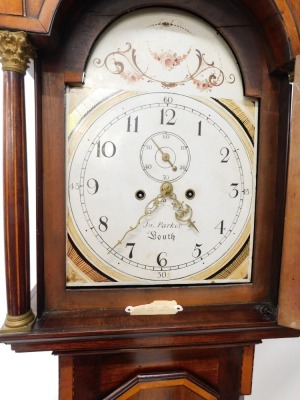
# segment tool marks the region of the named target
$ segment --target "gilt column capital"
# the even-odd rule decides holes
[[[36,58],[36,53],[35,49],[29,40],[27,33],[22,31],[15,32],[5,31],[0,31],[0,54],[2,66],[3,71],[12,71],[20,73],[25,74],[28,68],[30,59]]]

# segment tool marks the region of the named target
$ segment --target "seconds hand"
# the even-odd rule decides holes
[[[172,169],[174,172],[177,171],[177,167],[170,161],[170,156],[169,154],[164,152],[158,145],[154,140],[153,138],[151,139],[157,148],[162,154],[162,160],[168,162],[172,167]]]

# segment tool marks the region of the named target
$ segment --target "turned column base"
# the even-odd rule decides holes
[[[22,332],[26,332],[30,331],[35,320],[35,316],[31,309],[25,314],[16,316],[7,315],[4,324],[0,330],[0,334],[13,333]]]

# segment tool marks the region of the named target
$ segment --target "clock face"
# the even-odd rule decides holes
[[[102,39],[91,56],[87,68],[86,86],[81,89],[71,89],[67,94],[68,123],[67,208],[68,249],[67,286],[197,284],[202,283],[249,282],[251,278],[251,246],[252,242],[255,189],[255,130],[254,126],[256,102],[239,98],[241,83],[232,55],[205,25],[200,29],[190,15],[173,11],[169,13],[162,9],[152,9],[144,14],[139,13],[123,20]],[[219,63],[204,61],[204,54],[194,47],[200,36],[216,42],[211,53],[206,53],[211,59],[215,56]],[[230,100],[208,97],[215,90],[217,95],[231,93],[238,99]],[[140,57],[140,43],[147,43],[147,52]],[[126,33],[124,51],[120,51]],[[208,44],[202,46],[209,52]],[[183,33],[185,40],[178,40]],[[115,46],[116,52],[107,46]]]
[[[113,281],[144,283],[188,283],[209,280],[247,246],[249,241],[254,189],[253,184],[253,146],[245,129],[225,112],[224,107],[214,100],[194,98],[173,93],[153,92],[154,93],[120,95],[105,104],[95,108],[73,136],[70,146],[70,158],[68,170],[69,226],[71,239],[87,261]]]

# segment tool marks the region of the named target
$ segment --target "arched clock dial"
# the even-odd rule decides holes
[[[238,267],[243,270],[243,274],[235,277],[245,281],[250,279],[250,262],[249,241],[253,212],[254,184],[254,157],[253,144],[244,126],[213,99],[201,99],[168,92],[168,100],[164,92],[146,93],[124,93],[94,107],[74,130],[69,147],[68,184],[68,227],[71,240],[85,260],[113,283],[158,284],[184,284],[208,282],[222,280],[217,274],[239,256]]]

